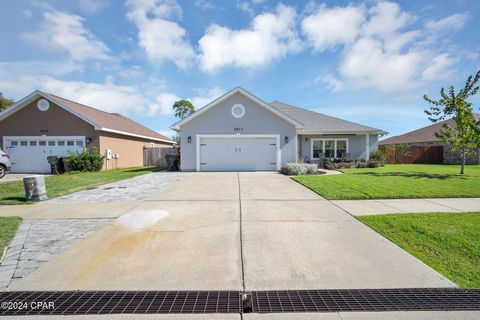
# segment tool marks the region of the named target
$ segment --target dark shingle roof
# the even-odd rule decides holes
[[[379,145],[397,144],[406,143],[434,142],[441,140],[435,137],[435,133],[440,131],[442,126],[446,124],[454,128],[456,127],[455,121],[453,119],[449,119],[419,129],[400,135],[391,137],[381,141],[379,141]],[[478,120],[480,120],[480,114],[474,114],[474,117]]]
[[[61,104],[67,107],[94,123],[103,128],[106,128],[124,132],[131,134],[144,136],[162,140],[171,141],[171,139],[164,136],[155,131],[148,128],[118,113],[110,113],[72,101],[49,93],[43,93],[47,96]]]
[[[330,132],[334,133],[335,132],[369,132],[376,133],[385,132],[382,130],[366,126],[334,117],[312,111],[276,101],[273,101],[271,106],[295,120],[304,125],[304,130],[307,131]]]

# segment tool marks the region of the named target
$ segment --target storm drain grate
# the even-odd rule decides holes
[[[334,290],[302,290],[280,291],[252,291],[251,296],[252,312],[259,313],[302,312],[337,312],[360,311],[388,311],[411,310],[480,310],[480,289],[431,288],[416,288],[414,289],[356,289]]]
[[[1,306],[0,315],[42,315],[51,314],[55,315],[80,314],[135,314],[160,313],[242,313],[241,293],[237,291],[117,291],[33,291],[31,292],[6,292],[0,293],[0,300]]]

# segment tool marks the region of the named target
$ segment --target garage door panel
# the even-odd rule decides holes
[[[264,137],[260,138],[200,138],[200,171],[274,171],[277,167],[277,154],[276,138],[271,138]]]

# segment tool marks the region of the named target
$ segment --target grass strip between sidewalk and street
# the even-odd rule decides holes
[[[133,167],[135,168],[118,169],[95,172],[76,172],[44,177],[49,198],[53,198],[105,184],[131,178],[145,174],[164,170],[166,167]],[[0,184],[0,205],[22,204],[26,204],[24,189],[22,181],[15,181],[6,183]]]
[[[463,288],[480,288],[480,212],[471,212],[469,213],[428,213],[394,214],[356,217],[362,222],[393,242]]]
[[[22,218],[18,217],[0,217],[0,251],[1,249],[0,256],[0,260],[3,255],[4,249],[8,245],[15,234],[22,221]]]

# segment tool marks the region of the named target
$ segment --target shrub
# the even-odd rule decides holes
[[[377,168],[381,166],[381,165],[380,161],[374,160],[369,160],[367,164],[369,168]]]
[[[313,174],[317,173],[317,165],[313,164],[299,163],[284,163],[286,164],[282,164],[280,171],[282,174],[289,175],[306,175]]]
[[[386,162],[387,158],[386,153],[380,150],[376,150],[371,152],[370,157],[371,160],[378,161],[380,164],[380,166],[384,166],[384,165]]]
[[[104,156],[99,153],[98,149],[94,148],[90,151],[86,150],[86,149],[79,154],[74,152],[69,155],[68,165],[71,169],[73,171],[92,172],[96,172],[102,170],[104,160]]]

